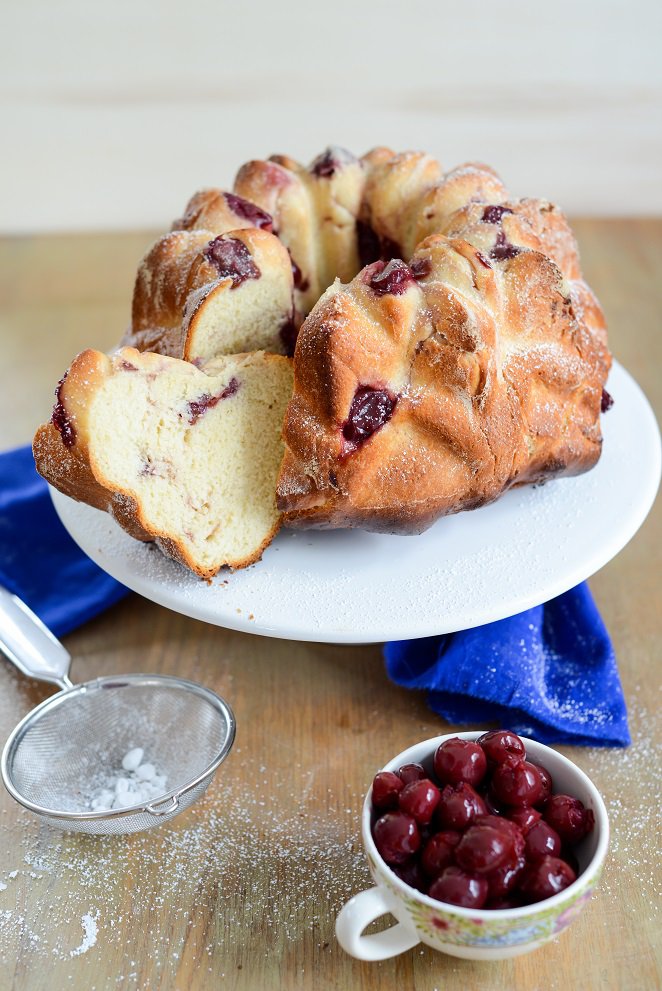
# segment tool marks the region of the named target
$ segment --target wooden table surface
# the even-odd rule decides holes
[[[378,646],[342,647],[271,640],[218,629],[178,615],[133,595],[64,640],[75,659],[74,678],[140,670],[180,674],[207,684],[232,702],[238,721],[236,746],[202,802],[171,824],[147,834],[110,840],[66,835],[42,825],[0,793],[0,988],[21,991],[123,988],[158,989],[415,989],[419,991],[543,991],[582,989],[645,991],[660,987],[658,834],[659,686],[662,603],[660,593],[662,518],[659,503],[631,544],[590,582],[615,643],[630,714],[634,745],[627,751],[560,748],[590,774],[605,796],[612,822],[613,842],[602,885],[580,919],[559,939],[533,954],[490,965],[461,961],[422,947],[380,964],[359,963],[342,952],[334,937],[334,916],[347,898],[370,883],[360,846],[358,819],[362,798],[376,768],[409,744],[449,729],[428,709],[423,696],[389,684]],[[40,237],[0,240],[1,343],[0,448],[29,441],[36,425],[49,415],[54,385],[76,352],[87,345],[110,349],[126,324],[134,269],[149,234]],[[613,351],[659,408],[662,401],[662,336],[659,328],[662,221],[585,221],[576,223],[585,269],[608,314]],[[5,737],[22,715],[50,693],[0,662],[0,736]]]

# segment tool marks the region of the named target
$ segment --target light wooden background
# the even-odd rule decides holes
[[[336,0],[331,4],[286,0],[254,0],[244,4],[222,0],[117,0],[105,4],[74,0],[7,0],[0,4],[0,125],[3,181],[0,185],[0,232],[164,228],[196,187],[229,183],[240,162],[281,150],[307,161],[331,141],[360,152],[377,143],[428,149],[449,167],[471,158],[490,161],[519,195],[546,195],[577,215],[649,215],[662,213],[662,56],[662,4],[657,0],[560,0],[550,5],[514,0],[499,4],[470,0]]]

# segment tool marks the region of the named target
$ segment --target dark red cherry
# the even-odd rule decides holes
[[[518,889],[525,902],[530,903],[537,902],[550,897],[565,889],[576,880],[576,874],[566,862],[558,858],[549,856],[544,857],[528,865],[519,884]]]
[[[401,865],[395,865],[391,868],[397,876],[405,883],[417,890],[426,893],[429,882],[429,878],[423,873],[419,859],[414,858]]]
[[[388,263],[376,262],[370,273],[369,286],[379,295],[400,295],[406,292],[415,281],[414,276],[410,268],[400,258],[393,258]]]
[[[271,231],[273,227],[273,218],[265,211],[253,203],[233,193],[227,192],[223,194],[227,204],[232,211],[238,216],[250,222],[253,227]]]
[[[395,772],[400,779],[407,785],[414,781],[420,781],[428,776],[426,771],[422,764],[418,764],[414,761],[408,764],[404,764]]]
[[[232,278],[232,284],[231,289],[235,289],[248,279],[258,279],[262,276],[260,270],[254,261],[246,245],[240,240],[223,234],[208,243],[203,252],[204,258],[217,269],[220,278]]]
[[[442,784],[456,784],[463,781],[475,787],[479,785],[484,778],[487,768],[487,762],[483,748],[473,741],[465,740],[456,737],[445,741],[437,749],[434,756],[434,770]]]
[[[530,827],[541,819],[542,813],[533,807],[524,805],[507,810],[507,818],[518,826],[524,834]]]
[[[76,432],[72,421],[67,412],[63,402],[63,388],[68,372],[65,372],[65,374],[59,382],[55,390],[56,402],[52,410],[51,421],[56,430],[59,432],[63,443],[65,447],[70,448],[74,446],[76,441]]]
[[[374,808],[379,811],[384,811],[394,809],[398,807],[398,796],[404,787],[404,782],[394,772],[382,771],[376,774],[373,780],[372,789],[372,800]]]
[[[293,284],[296,289],[304,293],[309,287],[309,283],[308,279],[304,278],[300,268],[292,256],[292,255],[288,247],[288,253],[289,255],[293,278]]]
[[[560,857],[562,844],[558,833],[542,819],[532,825],[527,832],[525,839],[526,856],[530,861],[539,859],[544,856]]]
[[[488,205],[483,211],[482,218],[482,222],[494,224],[500,223],[505,213],[506,214],[512,214],[513,210],[507,207],[499,205]]]
[[[523,856],[519,856],[505,863],[505,864],[486,875],[488,883],[488,897],[490,901],[504,897],[515,889],[526,867],[526,858]]]
[[[348,417],[342,427],[342,435],[344,442],[343,454],[347,455],[355,451],[392,418],[398,399],[385,389],[376,389],[370,386],[361,386],[357,389],[350,406]]]
[[[420,763],[414,762],[410,762],[401,766],[396,773],[404,783],[406,785],[414,781],[417,781],[427,777],[427,774],[424,768]]]
[[[494,829],[501,830],[509,836],[513,845],[514,855],[521,856],[524,852],[525,845],[523,833],[517,824],[509,819],[499,815],[478,815],[472,824],[478,826],[489,826]]]
[[[515,843],[505,830],[495,828],[490,825],[482,825],[474,824],[469,827],[464,834],[455,852],[455,858],[458,865],[470,873],[482,875],[490,872],[515,858]]]
[[[601,412],[606,413],[614,404],[613,398],[607,390],[603,388],[601,396]]]
[[[409,267],[415,279],[418,280],[422,279],[428,276],[432,269],[432,264],[430,258],[425,256],[421,256],[411,261]]]
[[[525,757],[526,753],[524,743],[517,735],[508,730],[495,730],[482,735],[476,742],[484,751],[489,765],[496,765],[502,763],[510,757]]]
[[[553,784],[551,776],[548,770],[542,765],[536,764],[540,775],[542,790],[541,795],[536,804],[541,808],[551,795],[553,790]]]
[[[295,350],[298,337],[298,330],[293,319],[288,318],[280,329],[279,334],[284,347],[287,357],[293,357]]]
[[[511,259],[520,253],[522,249],[507,241],[503,230],[499,230],[495,244],[489,253],[491,258],[499,261]]]
[[[510,757],[508,760],[497,765],[493,773],[491,781],[491,790],[497,800],[511,806],[535,805],[542,793],[542,786],[540,774],[538,768],[528,761]]]
[[[472,909],[481,909],[487,900],[488,884],[486,880],[469,874],[455,866],[449,866],[431,883],[428,894],[431,898],[448,903]]]
[[[378,851],[383,859],[390,865],[401,864],[406,861],[418,851],[421,842],[418,827],[415,820],[401,811],[386,812],[373,826],[373,837]]]
[[[487,810],[489,814],[501,817],[505,816],[506,813],[502,804],[496,801],[488,786],[487,790],[485,790],[485,782],[484,780],[483,785],[484,798]]]
[[[338,171],[347,165],[357,161],[356,157],[351,153],[345,149],[334,146],[329,147],[314,160],[310,167],[310,172],[317,177],[330,178]]]
[[[594,815],[591,809],[586,809],[580,800],[564,794],[551,795],[546,804],[543,813],[543,818],[558,834],[563,842],[574,845],[580,842],[594,827]]]
[[[423,871],[431,877],[436,877],[448,866],[454,862],[454,851],[460,841],[461,835],[458,831],[449,831],[436,832],[427,842],[421,852],[420,860]]]
[[[431,820],[439,800],[440,792],[436,785],[426,777],[417,781],[411,782],[405,786],[398,796],[398,801],[400,809],[414,818],[419,825],[427,825]]]
[[[464,782],[454,785],[446,785],[441,792],[435,815],[435,823],[440,829],[451,830],[464,830],[476,817],[487,813],[487,808],[483,799],[472,786]]]

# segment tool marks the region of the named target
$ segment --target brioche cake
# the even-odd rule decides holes
[[[34,446],[39,469],[50,482],[70,495],[109,510],[132,534],[156,542],[205,577],[226,563],[238,567],[255,559],[282,521],[293,527],[355,527],[397,533],[419,533],[442,515],[482,506],[512,487],[590,470],[601,453],[600,411],[610,404],[604,388],[611,363],[602,309],[582,276],[575,239],[562,211],[544,199],[514,199],[491,167],[473,162],[447,172],[429,154],[377,148],[360,158],[332,146],[305,167],[285,155],[249,162],[240,168],[231,191],[207,189],[195,194],[171,229],[150,250],[137,271],[130,327],[116,356],[83,352],[60,387],[52,421],[39,429]],[[154,388],[167,411],[167,430],[155,430]],[[156,509],[165,492],[176,513]],[[114,419],[120,432],[111,443],[107,425]],[[240,479],[260,478],[255,490]],[[293,377],[285,355],[294,355]]]

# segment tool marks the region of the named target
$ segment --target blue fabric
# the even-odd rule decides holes
[[[52,504],[45,481],[37,474],[30,447],[26,446],[0,454],[0,583],[24,600],[58,638],[84,623],[126,595],[128,590],[100,569],[79,549],[61,524]]]
[[[613,647],[586,582],[547,603],[504,620],[457,633],[411,641],[385,643],[384,654],[388,676],[400,686],[427,690],[429,706],[449,722],[462,725],[490,722],[542,741],[597,746],[627,746],[630,742],[625,704]]]

